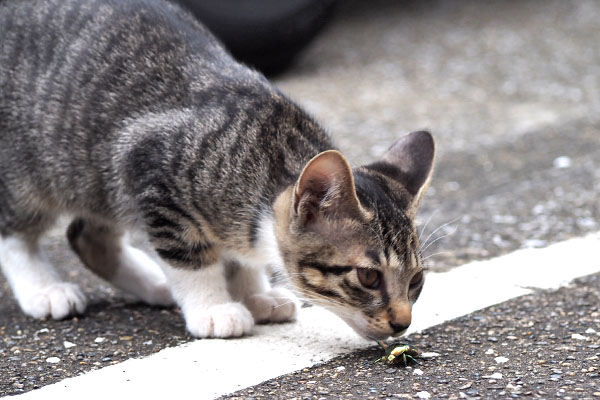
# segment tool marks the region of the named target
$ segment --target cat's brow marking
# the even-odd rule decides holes
[[[365,252],[365,256],[372,260],[374,264],[379,265],[381,265],[379,253],[374,250],[368,250]]]
[[[319,271],[324,275],[330,274],[339,275],[345,274],[349,272],[355,268],[348,266],[331,266],[314,262],[303,262],[299,265],[304,268],[304,267],[315,269]]]

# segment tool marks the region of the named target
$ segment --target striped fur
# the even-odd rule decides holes
[[[18,238],[35,249],[38,238],[61,213],[76,216],[67,236],[86,266],[108,279],[116,274],[114,266],[104,266],[82,253],[95,237],[109,237],[106,249],[122,252],[129,244],[115,239],[134,228],[144,230],[159,257],[176,302],[183,307],[189,330],[198,336],[234,336],[248,332],[248,322],[218,331],[218,315],[209,315],[208,331],[191,327],[191,321],[204,320],[188,307],[205,307],[203,301],[189,300],[195,294],[177,293],[178,279],[232,260],[251,264],[274,261],[261,255],[264,246],[275,248],[297,289],[310,299],[329,306],[363,335],[382,337],[402,331],[410,321],[410,307],[423,283],[411,288],[408,284],[422,268],[413,218],[418,201],[431,173],[434,146],[428,133],[418,133],[394,146],[380,162],[351,171],[324,131],[306,114],[255,71],[235,62],[206,29],[185,11],[163,0],[6,0],[0,3],[0,239]],[[256,294],[229,286],[230,294],[212,296],[208,308],[232,301],[243,301],[257,320],[249,298]],[[381,272],[383,283],[376,289],[368,289],[358,279],[357,268],[374,268]],[[26,302],[16,291],[18,278],[6,258],[0,260],[23,309]],[[331,165],[339,169],[331,182],[319,175]],[[237,306],[228,310],[237,316],[248,312]],[[219,268],[211,276],[226,276]],[[107,257],[121,267],[123,260]],[[157,302],[169,303],[164,293]],[[261,282],[261,293],[271,290]],[[163,285],[157,277],[151,287]],[[212,291],[210,282],[201,290]],[[56,313],[62,317],[75,310]]]

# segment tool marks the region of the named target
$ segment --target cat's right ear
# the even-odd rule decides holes
[[[313,228],[317,229],[320,222],[329,221],[342,218],[352,218],[361,216],[361,207],[357,197],[351,168],[345,157],[339,152],[335,150],[329,150],[319,154],[306,164],[294,188],[292,211],[296,226],[303,228]]]
[[[433,138],[429,132],[423,131],[418,131],[406,135],[398,139],[388,150],[383,156],[381,160],[367,166],[367,168],[375,170],[401,183],[412,197],[412,205],[415,210],[422,194],[427,186],[433,171],[433,164],[435,152],[435,146]]]

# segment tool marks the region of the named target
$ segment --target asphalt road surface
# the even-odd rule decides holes
[[[466,264],[509,254],[520,249],[537,248],[600,231],[600,1],[417,1],[377,0],[343,2],[333,22],[285,75],[274,82],[320,120],[355,165],[376,159],[399,134],[426,128],[434,134],[438,149],[435,178],[422,203],[420,218],[431,276],[460,269]],[[515,398],[600,398],[600,276],[594,273],[558,290],[539,290],[411,334],[400,341],[439,355],[403,369],[372,362],[382,355],[379,349],[366,342],[361,350],[349,350],[336,358],[231,394],[229,398]],[[4,280],[0,277],[0,396],[32,392],[49,384],[192,342],[177,309],[152,308],[136,303],[84,270],[70,252],[59,229],[45,241],[45,248],[67,278],[80,283],[92,303],[84,316],[64,321],[34,321],[21,315]],[[455,298],[469,298],[477,288],[466,282],[439,289],[435,296],[441,304]],[[187,385],[202,384],[202,375],[197,382],[165,381],[164,386],[173,390]],[[600,268],[600,243],[587,257]],[[91,397],[114,382],[107,381],[90,388]],[[239,388],[232,382],[223,381],[223,395]],[[235,363],[236,348],[243,340],[227,341]],[[294,331],[291,325],[272,328]],[[329,332],[319,338],[327,345]],[[569,261],[559,268],[570,269]]]
[[[348,398],[362,399],[397,398],[488,398],[569,398],[576,399],[600,397],[600,336],[597,330],[600,319],[600,273],[553,292],[542,292],[518,298],[445,323],[407,337],[402,341],[424,352],[439,354],[432,358],[411,363],[407,368],[373,362],[385,354],[376,346],[336,358],[330,362],[267,381],[257,386],[223,397],[228,399],[273,398],[291,399]]]

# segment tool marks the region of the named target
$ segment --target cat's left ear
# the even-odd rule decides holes
[[[429,132],[423,131],[417,131],[404,136],[397,140],[388,150],[383,156],[381,160],[367,166],[367,168],[375,170],[383,174],[400,182],[412,197],[412,205],[415,210],[423,193],[427,186],[432,175],[435,150],[435,146],[433,138]]]
[[[352,170],[346,158],[339,152],[335,150],[329,150],[319,154],[306,164],[294,188],[293,205],[294,219],[298,227],[319,229],[319,224],[342,218],[361,218],[361,207],[356,194]]]

